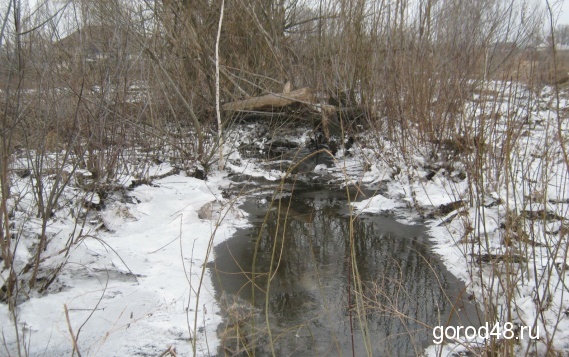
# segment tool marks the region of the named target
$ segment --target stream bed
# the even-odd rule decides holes
[[[432,327],[439,325],[478,326],[477,310],[464,291],[464,285],[449,273],[431,249],[425,227],[419,224],[402,224],[391,215],[361,215],[356,218],[350,215],[347,190],[304,184],[295,184],[286,189],[273,201],[269,191],[248,198],[241,208],[248,213],[251,227],[239,230],[233,237],[214,248],[215,260],[209,266],[224,319],[217,332],[222,342],[217,355],[246,355],[254,350],[256,355],[299,356],[346,355],[415,356],[433,342]]]

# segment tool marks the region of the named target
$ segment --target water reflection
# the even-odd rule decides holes
[[[361,325],[367,326],[372,355],[416,355],[432,341],[431,329],[426,327],[445,323],[461,287],[429,251],[423,227],[406,225],[397,222],[391,217],[378,216],[353,219],[345,215],[345,199],[340,195],[327,192],[298,192],[275,202],[264,224],[263,219],[268,206],[256,206],[250,202],[245,208],[256,218],[252,228],[241,231],[225,243],[215,248],[215,267],[210,268],[215,277],[217,297],[226,308],[226,323],[220,331],[225,347],[218,352],[231,355],[253,347],[261,356],[274,351],[276,355],[312,356],[333,354],[352,355],[352,330],[356,356],[367,355]],[[358,293],[354,291],[354,281],[349,277],[355,260],[362,284]],[[251,280],[256,242],[258,247],[255,265],[255,292],[254,297]],[[232,316],[236,306],[249,312]],[[355,259],[350,259],[351,246],[352,240]],[[454,324],[472,324],[454,320]],[[269,272],[273,272],[267,285]],[[270,328],[271,338],[268,333],[267,322]]]

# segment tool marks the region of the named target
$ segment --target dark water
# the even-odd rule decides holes
[[[246,355],[254,351],[257,355],[298,356],[350,355],[398,356],[417,356],[432,340],[432,326],[444,324],[459,325],[477,325],[475,308],[461,292],[464,286],[453,277],[430,251],[424,226],[400,224],[391,216],[373,216],[350,218],[345,191],[331,191],[304,187],[274,202],[267,216],[270,203],[251,198],[242,208],[249,212],[253,227],[241,230],[232,238],[215,248],[215,260],[211,267],[217,297],[224,312],[225,323],[218,330],[223,343],[218,355]],[[361,284],[355,284],[355,267]],[[256,289],[252,288],[254,274]]]

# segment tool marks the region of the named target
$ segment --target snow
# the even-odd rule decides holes
[[[226,168],[232,171],[232,172],[256,178],[260,177],[270,181],[274,181],[282,179],[285,175],[282,171],[278,170],[273,170],[267,171],[257,167],[257,165],[253,163],[248,160],[244,160],[241,164],[237,165],[230,162],[226,164]]]
[[[408,161],[388,146],[378,147],[370,152],[361,151],[369,161],[382,163],[385,157],[392,156],[400,170],[392,170],[383,191],[371,198],[353,205],[359,212],[380,212],[388,210],[397,215],[406,214],[404,202],[430,218],[426,221],[436,252],[450,272],[466,283],[468,292],[476,298],[487,322],[508,321],[540,331],[540,342],[523,339],[513,346],[519,355],[529,352],[539,355],[546,355],[548,342],[554,350],[567,354],[569,344],[569,300],[565,280],[569,267],[567,234],[562,231],[568,217],[569,178],[568,169],[558,139],[558,124],[553,89],[546,86],[541,93],[542,102],[534,106],[527,105],[528,92],[516,83],[496,82],[488,84],[488,88],[504,90],[501,95],[490,99],[502,116],[497,126],[485,129],[486,142],[498,153],[502,152],[506,132],[513,132],[507,121],[525,118],[521,127],[513,127],[520,135],[512,139],[509,169],[512,174],[506,177],[502,160],[488,161],[480,169],[483,186],[470,185],[467,176],[462,174],[472,164],[467,156],[453,162],[434,163],[420,154],[429,152],[420,146]],[[465,338],[447,339],[443,345],[432,345],[424,351],[427,356],[449,356],[468,351],[478,353],[476,349],[483,345],[470,344]],[[480,117],[487,109],[475,101],[467,104],[465,111],[470,119]],[[482,302],[487,301],[490,292],[497,313],[491,316]],[[506,255],[525,259],[507,264],[501,258]],[[373,168],[359,175],[364,178],[378,176]],[[508,300],[505,289],[509,283],[514,288]],[[566,135],[569,123],[562,119],[562,132]],[[428,165],[435,166],[434,175],[427,177]],[[566,109],[567,103],[563,93],[559,106]],[[443,214],[437,213],[443,206],[451,211]],[[481,262],[484,257],[495,260],[487,263]],[[444,169],[445,164],[453,166],[451,170]]]
[[[81,353],[85,355],[159,355],[172,345],[181,354],[214,355],[218,344],[216,332],[220,317],[206,263],[212,260],[211,248],[231,236],[237,227],[246,224],[245,215],[221,195],[221,187],[228,186],[227,172],[277,182],[287,174],[258,159],[245,158],[235,147],[249,144],[258,155],[266,151],[266,136],[256,125],[246,125],[230,134],[225,143],[226,161],[225,172],[211,175],[207,182],[186,176],[170,163],[132,163],[117,175],[116,182],[125,188],[141,177],[152,185],[141,184],[122,197],[103,198],[96,192],[68,186],[63,195],[66,200],[82,202],[78,207],[62,204],[46,229],[49,240],[42,267],[48,272],[64,265],[55,282],[46,293],[32,292],[30,296],[21,297],[15,313],[20,339],[28,344],[30,355],[66,355],[73,348],[65,309]],[[509,117],[520,121],[511,140],[511,154],[507,157],[511,175],[504,177],[505,157],[494,157],[480,168],[480,185],[474,185],[466,173],[473,163],[471,153],[461,158],[430,157],[428,147],[415,146],[413,154],[403,155],[394,143],[379,137],[369,142],[355,142],[349,153],[340,148],[333,165],[319,164],[308,170],[339,185],[364,185],[377,191],[374,195],[352,205],[356,211],[370,214],[387,213],[412,220],[416,211],[424,218],[434,245],[433,249],[451,273],[465,282],[467,291],[481,304],[491,291],[496,314],[483,316],[490,322],[510,320],[520,325],[540,328],[542,340],[538,342],[524,340],[515,346],[517,354],[529,349],[539,355],[546,354],[547,336],[555,336],[550,345],[557,351],[569,352],[569,300],[565,280],[569,267],[569,249],[566,220],[569,216],[569,173],[557,136],[558,125],[552,87],[545,87],[539,94],[540,102],[527,106],[528,91],[513,83],[496,81],[486,85],[489,91],[501,90],[513,100],[494,98],[500,120],[495,127],[472,127],[474,131],[483,130],[494,153],[503,153]],[[14,196],[11,202],[21,238],[15,251],[15,270],[21,272],[33,254],[35,237],[41,233],[41,220],[35,217],[35,204],[28,177],[13,181]],[[463,338],[432,346],[424,350],[427,356],[450,355],[476,347],[480,340],[471,345]],[[13,316],[6,304],[0,304],[0,320],[13,322],[2,326],[9,354],[18,354]],[[483,98],[477,94],[463,112],[473,120],[484,113]],[[305,146],[311,137],[305,132],[285,137],[289,141]],[[75,170],[74,181],[90,180],[93,176],[88,170]],[[508,253],[527,259],[507,265],[500,258]],[[504,297],[504,276],[515,286],[508,300]],[[105,207],[94,214],[83,207],[85,203]],[[70,239],[76,240],[67,256],[60,252]],[[14,167],[27,169],[26,160],[16,160]],[[561,123],[563,134],[567,135],[569,124],[564,117]],[[86,219],[85,227],[76,226],[83,215]],[[272,161],[285,168],[288,161]],[[561,106],[565,110],[568,103],[562,98]],[[493,263],[481,263],[484,256]],[[48,190],[54,182],[46,180]]]
[[[327,165],[325,164],[318,164],[320,165],[316,165],[313,171],[316,173],[322,173],[327,172]]]
[[[214,177],[207,182],[178,174],[155,181],[153,186],[141,185],[129,193],[135,203],[123,203],[115,201],[99,214],[110,231],[86,234],[80,237],[67,258],[66,265],[58,279],[60,290],[32,297],[18,306],[17,315],[19,328],[25,327],[25,339],[30,341],[30,355],[67,355],[72,345],[65,315],[66,305],[73,331],[78,337],[78,345],[82,355],[129,355],[144,354],[159,355],[172,345],[180,355],[192,355],[192,341],[196,341],[196,355],[214,355],[217,344],[216,329],[220,319],[206,263],[212,260],[211,247],[231,236],[237,226],[245,224],[241,214],[220,196],[218,185],[222,183],[222,177]],[[205,204],[217,202],[219,211],[209,219],[199,219],[198,212]],[[3,323],[3,331],[11,354],[16,354],[15,330]],[[11,321],[12,317],[5,304],[0,306],[0,320]],[[61,256],[54,256],[52,265],[61,262]],[[227,211],[230,217],[222,221],[218,218]],[[66,230],[64,221],[61,228],[61,234]],[[18,254],[24,254],[24,250],[18,249]],[[57,244],[53,240],[50,249]]]
[[[402,203],[388,198],[378,193],[377,195],[359,202],[353,203],[352,206],[357,210],[367,213],[376,213],[381,212],[390,211],[396,208],[405,206]]]

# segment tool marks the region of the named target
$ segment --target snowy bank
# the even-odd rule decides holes
[[[19,304],[16,311],[20,340],[25,340],[30,355],[67,355],[73,348],[70,329],[76,338],[78,348],[83,355],[159,355],[172,346],[179,355],[193,355],[194,342],[196,355],[210,355],[216,353],[217,340],[216,329],[220,319],[206,263],[212,259],[211,248],[232,235],[236,226],[244,224],[243,215],[222,199],[218,187],[221,177],[213,177],[207,182],[179,174],[155,181],[152,186],[142,185],[128,193],[131,203],[125,203],[114,199],[98,216],[109,230],[83,235],[72,249],[56,283],[58,290],[41,296],[37,295]],[[0,307],[0,319],[4,322],[2,328],[9,354],[17,354],[15,328],[9,323],[13,317],[4,303]],[[55,266],[65,257],[55,256],[51,264]],[[64,237],[67,232],[63,230],[60,235]],[[50,244],[58,243],[56,238]]]

